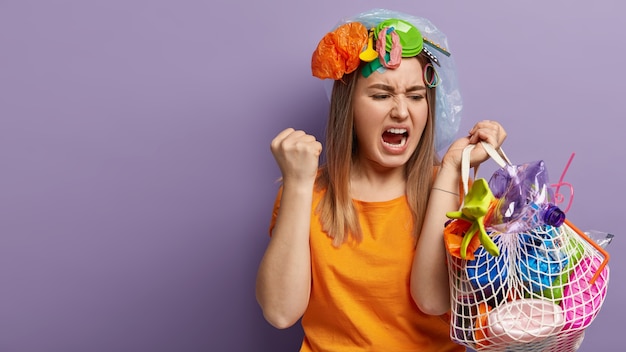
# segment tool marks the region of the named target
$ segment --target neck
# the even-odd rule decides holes
[[[350,179],[350,190],[352,198],[364,201],[385,201],[397,198],[404,195],[406,190],[406,182],[404,168],[382,169],[358,167],[353,167]]]

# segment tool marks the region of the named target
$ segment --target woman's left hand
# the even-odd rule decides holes
[[[479,142],[483,141],[489,143],[496,149],[500,147],[506,138],[507,134],[504,128],[497,121],[489,120],[484,120],[475,124],[469,132],[468,136],[457,139],[449,148],[442,160],[442,166],[450,166],[456,169],[460,167],[462,152],[465,147],[470,144],[478,144],[478,146],[472,150],[470,158],[470,166],[474,167],[480,164],[490,157]]]

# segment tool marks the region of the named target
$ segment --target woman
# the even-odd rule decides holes
[[[387,10],[373,10],[348,20],[321,40],[312,60],[313,76],[334,79],[325,146],[326,164],[318,165],[323,146],[314,136],[291,128],[283,130],[272,141],[271,150],[282,173],[282,186],[276,199],[270,230],[271,238],[259,268],[256,291],[259,303],[268,322],[279,329],[289,327],[301,319],[305,335],[301,351],[465,351],[449,339],[449,287],[442,234],[447,212],[459,209],[460,159],[464,146],[485,141],[499,148],[507,135],[496,121],[479,121],[467,135],[453,142],[439,161],[436,148],[437,124],[447,125],[436,112],[443,68],[434,48],[445,57],[446,50],[427,40],[413,23],[423,20]],[[488,158],[480,146],[472,151],[471,162],[474,167]],[[373,56],[365,47],[373,49],[375,42],[377,51]]]

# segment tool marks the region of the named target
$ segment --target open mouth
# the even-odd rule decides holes
[[[392,128],[385,131],[382,136],[383,143],[391,147],[401,147],[405,145],[407,140],[408,134],[406,129],[398,128]]]

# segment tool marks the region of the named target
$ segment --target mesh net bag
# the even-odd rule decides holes
[[[596,242],[575,226],[560,213],[556,216],[550,212],[555,206],[549,202],[552,195],[544,182],[547,175],[542,163],[511,165],[507,158],[486,144],[490,156],[502,166],[492,177],[488,184],[484,179],[476,179],[468,191],[467,184],[469,166],[464,160],[462,170],[466,193],[461,210],[448,215],[452,220],[447,223],[444,236],[448,250],[447,256],[451,296],[451,339],[457,343],[478,351],[576,351],[582,342],[585,330],[598,314],[605,299],[609,280],[608,253]],[[498,184],[497,178],[502,176],[502,169],[508,176],[505,183]],[[463,159],[469,159],[468,150]]]

